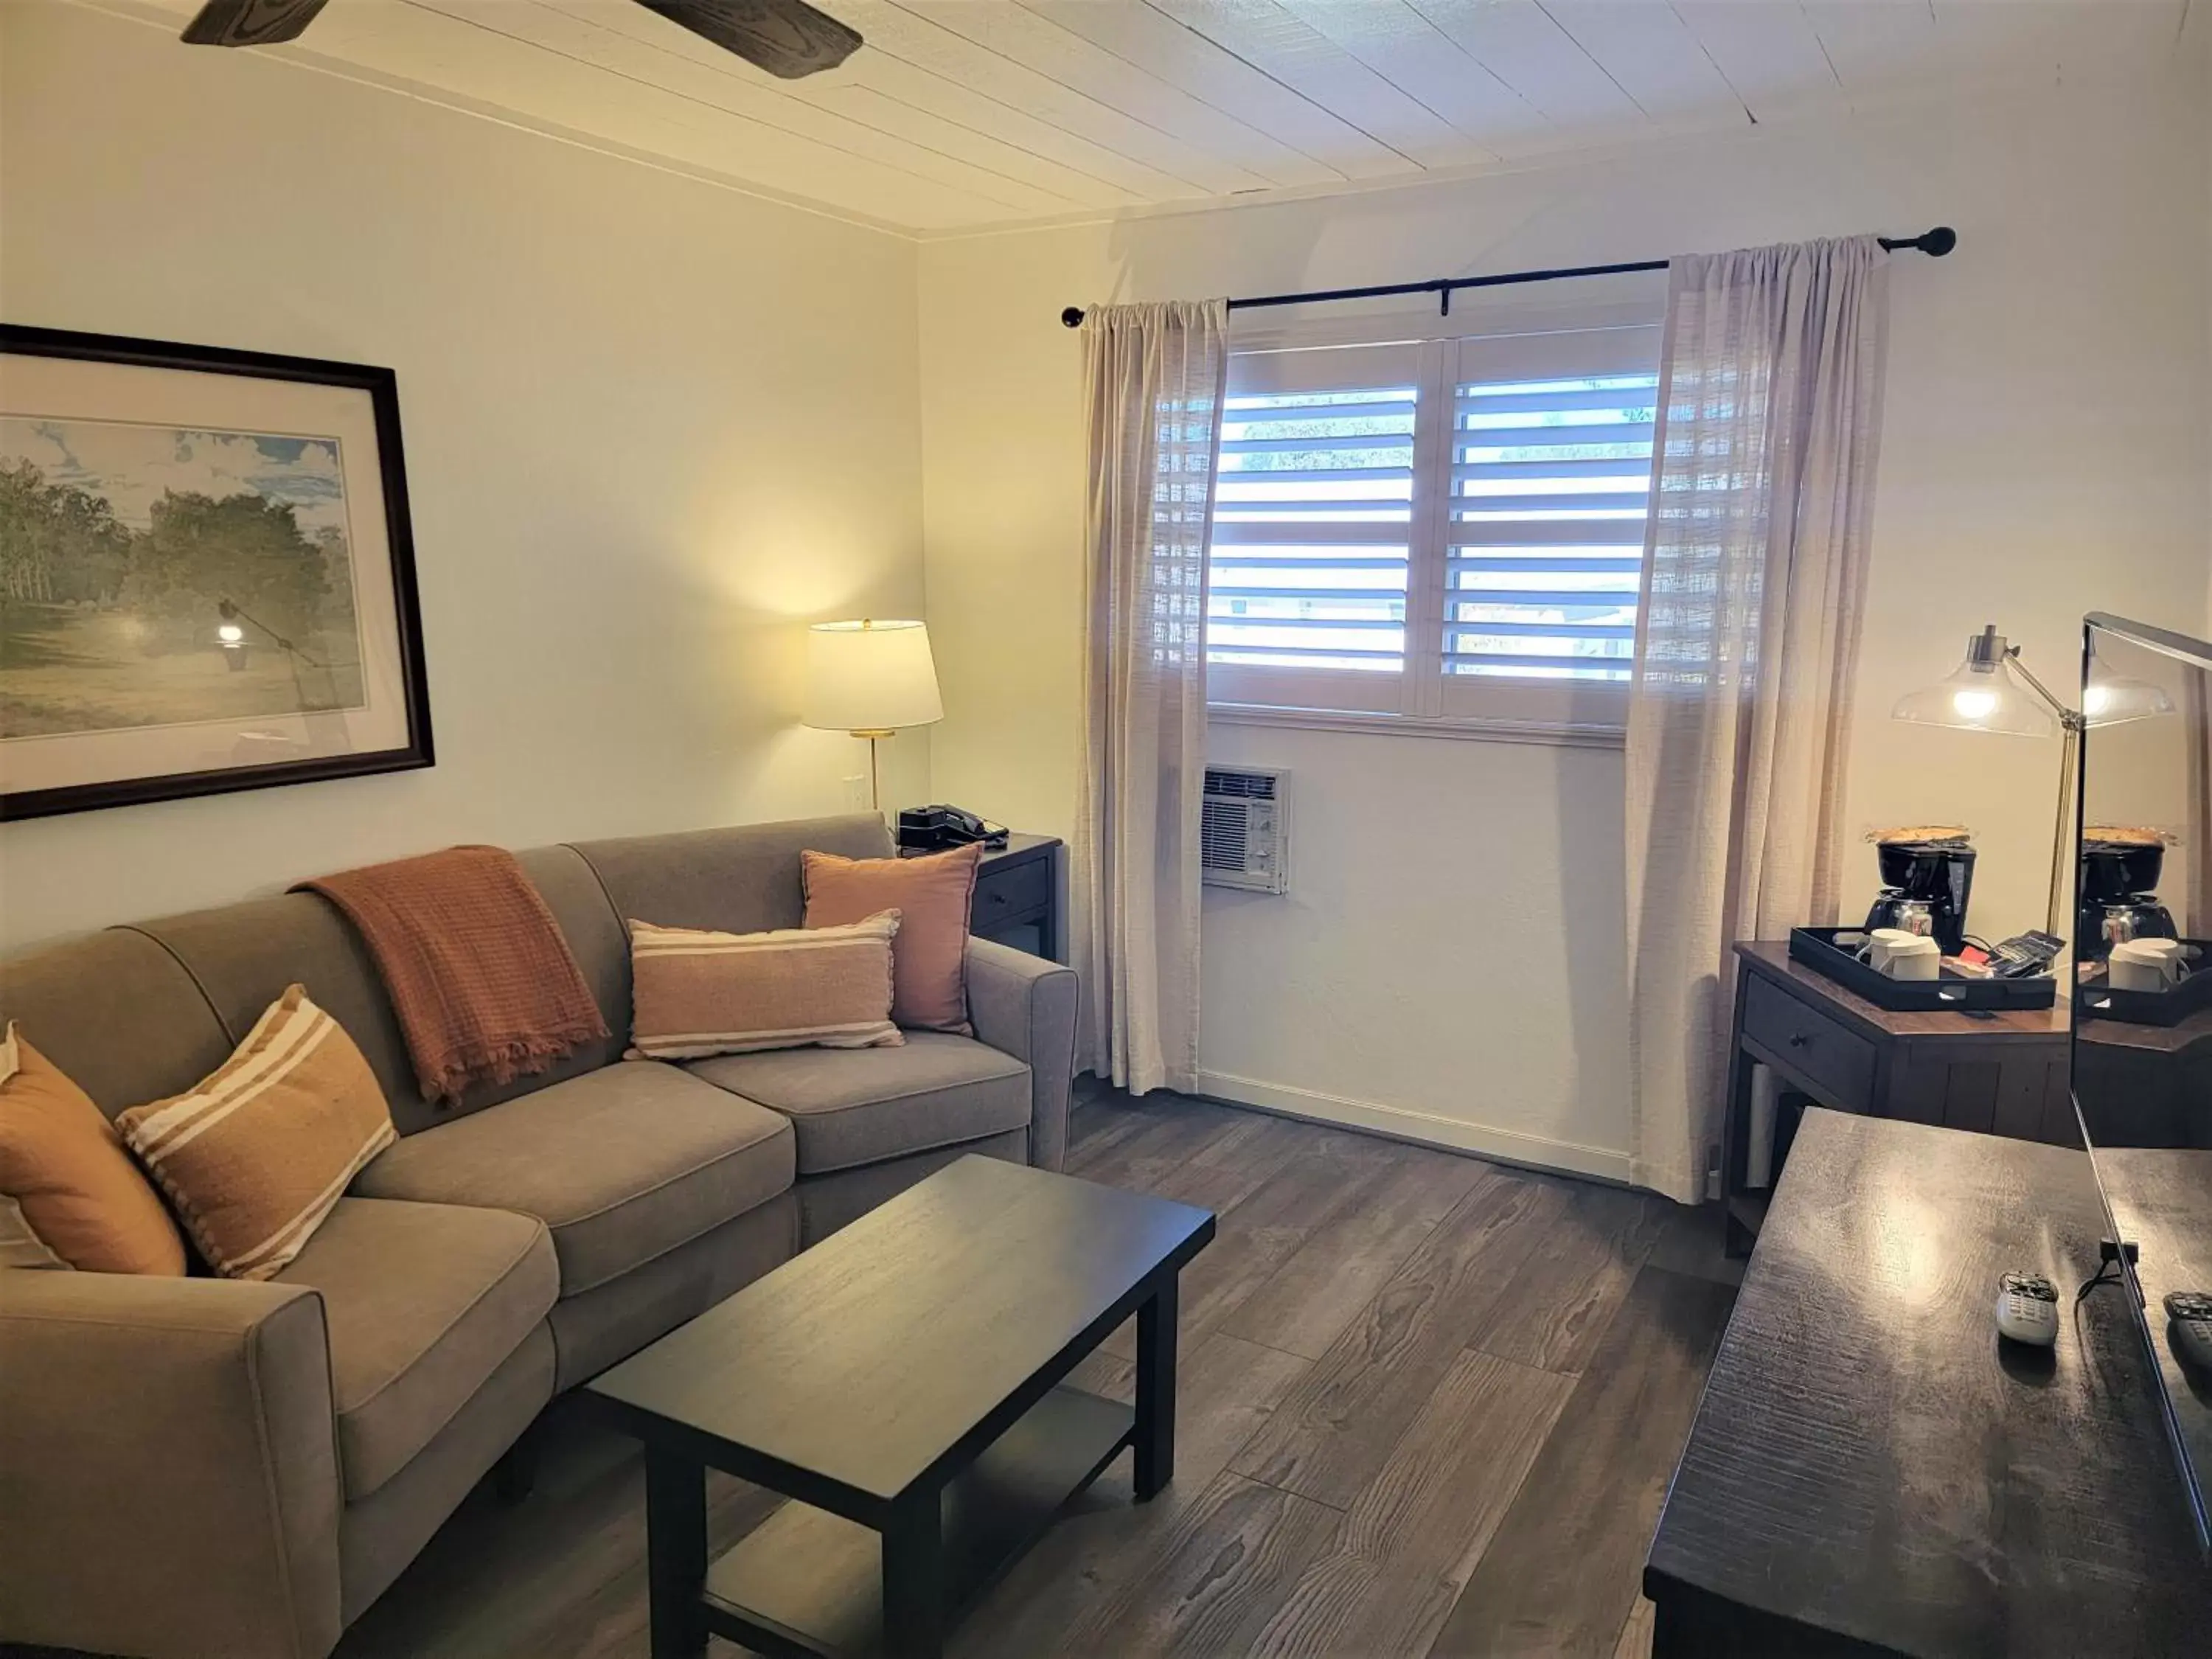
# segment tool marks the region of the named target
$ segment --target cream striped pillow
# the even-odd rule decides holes
[[[738,934],[665,927],[631,920],[634,1014],[630,1058],[680,1059],[805,1045],[846,1048],[901,1045],[905,1040],[890,1018],[892,996],[892,940],[898,930],[901,914],[893,908],[845,926]]]
[[[262,1280],[276,1274],[299,1253],[361,1168],[396,1138],[387,1104],[366,1060],[341,1025],[294,984],[263,1015],[228,1060],[191,1091],[123,1112],[116,1121],[125,1143],[162,1188],[208,1265],[225,1277]]]

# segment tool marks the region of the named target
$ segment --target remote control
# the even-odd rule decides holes
[[[2177,1291],[2166,1294],[2162,1303],[2170,1320],[2169,1333],[2170,1342],[2179,1358],[2200,1370],[2212,1374],[2212,1293]]]
[[[2030,1346],[2050,1346],[2054,1344],[2058,1332],[2057,1293],[2050,1280],[2039,1275],[2008,1272],[2002,1278],[1995,1310],[2000,1336]]]

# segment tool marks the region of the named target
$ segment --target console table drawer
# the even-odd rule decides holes
[[[1747,983],[1743,1009],[1743,1036],[1778,1057],[1786,1069],[1796,1072],[1825,1104],[1852,1112],[1864,1112],[1870,1107],[1875,1057],[1873,1045],[1845,1027],[1793,997],[1762,976],[1752,976]]]

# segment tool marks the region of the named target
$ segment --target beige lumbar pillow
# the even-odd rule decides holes
[[[295,983],[265,1012],[229,1060],[191,1091],[124,1112],[117,1121],[125,1142],[167,1194],[204,1258],[219,1274],[251,1280],[271,1278],[297,1255],[361,1169],[396,1138],[387,1104],[368,1063],[344,1030]]]
[[[631,922],[634,1012],[630,1058],[680,1059],[798,1046],[856,1048],[902,1044],[903,1038],[890,1018],[893,988],[892,941],[899,928],[899,912],[890,909],[846,926],[739,935]]]

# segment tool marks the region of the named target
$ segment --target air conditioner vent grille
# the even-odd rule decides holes
[[[1273,800],[1277,798],[1279,774],[1270,771],[1209,767],[1205,774],[1205,793],[1210,796],[1238,797]]]
[[[1206,770],[1200,825],[1201,879],[1206,884],[1278,894],[1288,890],[1288,773],[1279,769],[1209,767]]]

